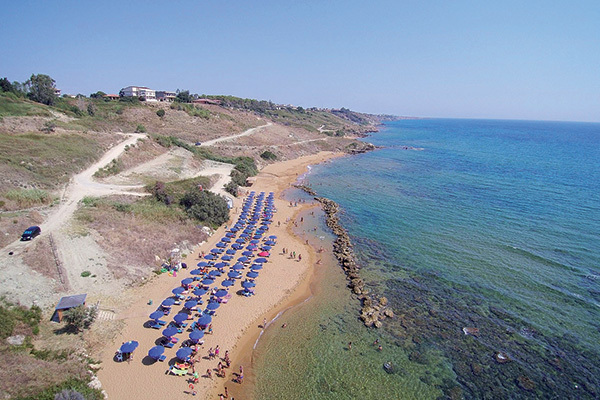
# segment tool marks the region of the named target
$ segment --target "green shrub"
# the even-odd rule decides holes
[[[21,208],[29,207],[41,204],[45,204],[50,203],[52,199],[48,192],[38,189],[11,189],[3,196],[8,199],[16,202]]]
[[[180,202],[189,216],[207,224],[211,225],[215,227],[221,225],[229,219],[229,210],[225,199],[211,192],[205,191],[201,191],[197,189],[191,189],[184,195]]]
[[[123,165],[120,159],[114,159],[106,166],[101,168],[97,171],[94,174],[95,177],[102,178],[109,176],[115,175],[121,172],[123,168]]]
[[[158,109],[156,113],[158,117],[162,118],[163,117],[164,117],[166,113],[164,109]]]
[[[265,160],[270,161],[276,160],[277,158],[277,156],[272,152],[268,150],[266,150],[259,156]]]
[[[140,124],[138,124],[135,130],[135,133],[146,133],[147,131],[144,125]]]
[[[240,185],[236,184],[233,180],[231,181],[225,185],[225,191],[231,194],[237,198],[239,186]]]
[[[86,270],[85,272],[84,270],[81,274],[81,277],[87,277],[91,275],[91,272]]]

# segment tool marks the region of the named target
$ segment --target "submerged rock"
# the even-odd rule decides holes
[[[503,352],[497,352],[495,355],[495,359],[498,363],[502,364],[510,362],[511,360],[508,354]]]

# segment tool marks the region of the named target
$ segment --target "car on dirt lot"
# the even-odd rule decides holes
[[[31,226],[24,231],[21,238],[21,241],[27,241],[32,239],[41,234],[41,228],[38,226]]]

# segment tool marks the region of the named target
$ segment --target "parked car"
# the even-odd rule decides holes
[[[24,231],[21,238],[22,241],[27,241],[32,239],[41,234],[41,228],[38,226],[31,226]]]

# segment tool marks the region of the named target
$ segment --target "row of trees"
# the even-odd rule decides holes
[[[43,74],[32,74],[28,80],[22,83],[15,81],[11,83],[6,77],[0,79],[0,90],[3,92],[9,92],[21,97],[26,97],[33,101],[48,105],[53,105],[56,101],[57,97],[55,92],[56,88],[54,79],[47,75]]]

